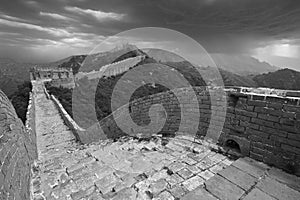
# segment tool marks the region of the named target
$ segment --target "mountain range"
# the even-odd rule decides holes
[[[29,69],[34,66],[53,68],[72,68],[74,75],[79,71],[89,72],[93,70],[99,70],[102,66],[128,58],[143,54],[161,63],[168,63],[174,66],[184,68],[183,70],[191,69],[192,66],[182,58],[173,53],[157,49],[145,49],[141,50],[133,45],[127,44],[106,52],[97,53],[89,55],[74,55],[54,62],[42,64],[26,63],[22,63],[16,62],[10,59],[0,58],[0,88],[8,95],[12,94],[16,89],[18,85],[25,81],[29,80]],[[288,69],[280,69],[265,62],[261,62],[253,57],[245,55],[217,54],[210,54],[211,57],[216,64],[223,79],[224,84],[228,86],[266,87],[285,89],[299,89],[300,72]],[[207,61],[208,56],[200,55],[201,65],[192,64],[201,70],[201,75],[211,76],[211,68]],[[190,75],[193,76],[192,70]]]

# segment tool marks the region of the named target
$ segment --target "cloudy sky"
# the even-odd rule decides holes
[[[247,54],[281,67],[290,67],[300,70],[300,1],[296,0],[38,0],[1,0],[0,15],[0,57],[8,57],[19,61],[34,62],[45,62],[57,60],[70,55],[87,53],[107,37],[129,29],[143,27],[162,27],[177,30],[191,37],[197,41],[210,53],[243,54]]]

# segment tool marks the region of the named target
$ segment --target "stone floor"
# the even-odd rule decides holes
[[[117,141],[108,140],[89,145],[81,145],[75,142],[73,134],[64,124],[51,100],[47,99],[41,87],[36,86],[36,124],[38,153],[39,157],[33,168],[32,193],[32,199],[48,199],[91,200],[112,199],[116,200],[153,199],[170,200],[181,199],[188,200],[213,199],[227,200],[242,199],[273,200],[278,199],[287,200],[300,199],[300,178],[296,177],[248,158],[240,158],[236,160],[215,151],[211,146],[202,141],[196,143],[188,137],[180,136],[170,139],[164,139],[157,135],[147,139],[122,138]]]

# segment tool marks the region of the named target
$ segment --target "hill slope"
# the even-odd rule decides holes
[[[300,90],[300,72],[285,68],[287,69],[282,69],[275,72],[271,72],[255,76],[253,79],[257,84],[260,87],[264,87],[280,89],[293,90]]]
[[[29,75],[29,69],[35,64],[25,63],[20,63],[10,59],[4,58],[0,58],[0,88],[8,97],[12,94],[17,90],[17,86],[21,84],[25,81],[28,81],[30,76]]]
[[[256,75],[263,73],[277,71],[280,68],[271,65],[265,62],[261,62],[255,58],[247,55],[237,54],[236,55],[230,54],[209,54],[215,63],[218,67],[227,71],[233,73],[244,76],[253,74]],[[181,57],[173,53],[162,50],[156,49],[150,49],[148,50],[143,50],[151,57],[158,61],[163,62],[180,62],[184,60]],[[197,56],[201,61],[201,63],[196,63],[197,65],[206,67],[210,65],[211,61],[207,55],[201,54]]]
[[[261,62],[255,58],[252,57],[247,55],[241,55],[235,54],[237,55],[227,54],[211,54],[211,56],[218,67],[230,72],[240,75],[248,75],[253,74],[257,75],[262,73],[271,72],[275,71],[279,69],[278,67],[272,66],[266,62]]]

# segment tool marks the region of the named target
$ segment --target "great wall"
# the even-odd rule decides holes
[[[0,199],[103,199],[186,199],[231,199],[283,199],[300,199],[300,98],[267,94],[245,93],[240,90],[228,90],[223,98],[227,100],[227,108],[211,105],[212,93],[208,93],[207,88],[199,87],[178,89],[182,99],[181,106],[172,92],[160,93],[133,101],[123,106],[91,128],[86,130],[80,128],[64,109],[58,100],[46,91],[43,80],[32,80],[33,87],[30,97],[25,127],[17,117],[13,107],[6,96],[0,91]],[[130,113],[132,120],[139,125],[147,125],[151,120],[166,121],[161,132],[150,136],[150,130],[139,135],[139,130],[131,130],[136,137],[126,136],[116,123],[127,124],[126,112]],[[218,126],[225,116],[225,122],[221,129],[221,137],[216,141],[205,138],[210,123]],[[182,118],[181,112],[189,112],[188,118],[184,118],[188,125],[179,130],[179,123]],[[161,104],[165,108],[153,112],[148,110],[155,104]],[[198,105],[193,104],[190,96],[191,91],[196,93]],[[198,129],[197,136],[188,133],[196,124]],[[192,113],[199,107],[200,118]],[[114,139],[115,135],[122,136]]]
[[[117,75],[129,70],[132,66],[133,67],[144,59],[145,56],[135,56],[137,57],[130,58],[120,61],[110,64],[105,65],[101,67],[98,71],[84,72],[78,72],[80,73],[76,74],[76,78],[77,80],[83,78],[83,77],[87,77],[88,79],[92,79],[104,77],[104,76],[109,77]]]

